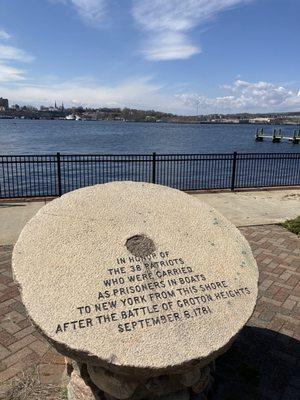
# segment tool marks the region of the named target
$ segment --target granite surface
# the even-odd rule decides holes
[[[253,312],[257,296],[258,269],[247,241],[233,225],[214,209],[195,198],[177,190],[153,184],[128,182],[115,182],[81,189],[66,194],[43,207],[24,228],[14,249],[13,256],[13,272],[21,290],[22,300],[30,317],[41,332],[58,350],[67,356],[126,374],[158,375],[166,371],[170,373],[181,373],[193,366],[204,366],[227,349]]]

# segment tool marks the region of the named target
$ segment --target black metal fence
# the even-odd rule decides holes
[[[12,198],[58,196],[78,188],[111,181],[124,180],[151,182],[176,188],[182,190],[223,189],[286,186],[293,186],[300,185],[300,153],[265,153],[201,154],[167,154],[163,155],[154,153],[150,155],[67,155],[58,153],[54,155],[6,155],[0,156],[0,198]]]

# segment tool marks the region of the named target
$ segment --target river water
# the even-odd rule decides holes
[[[52,154],[58,152],[70,154],[94,153],[101,154],[149,154],[153,152],[164,154],[190,153],[195,154],[231,153],[235,151],[244,153],[273,152],[285,153],[290,152],[299,152],[300,145],[294,145],[290,142],[273,143],[270,139],[266,139],[262,142],[255,142],[254,137],[257,128],[264,128],[270,135],[274,128],[281,128],[287,136],[292,136],[294,129],[300,127],[288,126],[278,126],[236,125],[232,124],[228,125],[203,125],[156,123],[132,123],[101,121],[67,121],[45,120],[8,120],[0,119],[0,154]]]

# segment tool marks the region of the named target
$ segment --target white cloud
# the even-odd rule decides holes
[[[3,39],[6,40],[10,39],[10,35],[5,31],[6,30],[0,29],[0,39],[3,40]]]
[[[117,84],[108,86],[102,85],[90,79],[74,79],[62,82],[58,82],[54,83],[51,81],[42,85],[36,85],[24,82],[13,85],[0,85],[0,91],[1,95],[9,98],[12,102],[23,103],[28,103],[36,105],[45,104],[51,104],[62,99],[67,106],[72,104],[95,107],[104,106],[126,107],[127,106],[135,108],[154,109],[152,108],[179,113],[185,110],[187,114],[190,108],[184,104],[181,99],[175,97],[174,94],[170,93],[161,85],[154,83],[150,77],[139,77],[130,79]]]
[[[0,63],[0,82],[7,82],[20,81],[24,79],[24,71],[7,65]]]
[[[146,58],[152,60],[157,60],[184,59],[200,52],[200,48],[191,43],[185,32],[215,16],[220,12],[228,8],[253,0],[163,0],[133,0],[132,14],[139,27],[146,32],[147,39],[143,46],[145,49],[143,52]]]
[[[222,85],[221,88],[230,94],[220,97],[211,98],[194,93],[181,94],[177,96],[187,105],[195,108],[198,105],[200,113],[224,113],[247,112],[258,112],[285,111],[300,109],[300,92],[297,90],[293,90],[283,86],[263,81],[253,83],[240,80],[236,80],[233,85]]]
[[[55,0],[62,3],[66,5],[71,5],[77,12],[84,22],[89,23],[87,24],[97,25],[102,22],[103,18],[106,13],[107,0]]]
[[[133,0],[134,7],[132,13],[137,22],[144,28],[150,30],[163,30],[182,31],[190,29],[203,22],[213,17],[219,12],[227,8],[246,2],[247,0],[172,0],[142,0]]]
[[[0,83],[7,82],[14,82],[23,80],[25,72],[17,67],[9,65],[12,63],[25,62],[31,62],[34,58],[30,54],[23,50],[19,48],[13,46],[7,45],[0,43]],[[7,40],[12,37],[4,30],[0,30],[0,40]]]
[[[11,46],[4,45],[0,44],[0,60],[20,61],[23,62],[29,62],[33,61],[34,57],[33,57],[25,51],[21,49]]]
[[[155,83],[151,77],[137,77],[112,85],[102,85],[89,78],[77,78],[61,82],[53,78],[44,80],[44,84],[33,84],[23,79],[23,72],[9,67],[5,69],[0,64],[0,95],[7,97],[13,102],[35,104],[33,105],[50,104],[63,100],[66,105],[79,105],[95,107],[105,106],[126,107],[145,109],[153,109],[187,115],[195,114],[198,107],[200,114],[219,113],[290,111],[300,109],[300,90],[278,85],[268,82],[250,82],[238,80],[222,89],[226,92],[223,96],[210,97],[196,93],[182,93],[178,94],[173,90],[161,84]],[[14,80],[18,82],[7,84],[7,82]]]
[[[167,32],[158,33],[154,38],[149,40],[149,43],[146,42],[145,46],[145,50],[142,51],[146,59],[156,61],[161,60],[165,60],[186,59],[195,54],[200,52],[199,48],[189,43],[189,42],[185,34],[178,32],[169,31]]]

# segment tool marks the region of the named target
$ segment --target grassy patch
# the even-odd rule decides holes
[[[284,227],[288,230],[297,235],[300,236],[300,216],[297,217],[297,218],[290,220],[285,221],[282,225]]]
[[[53,399],[62,400],[67,399],[67,395],[65,390],[60,387],[55,385],[45,384],[41,384],[38,374],[36,365],[19,374],[16,378],[14,378],[11,382],[10,386],[6,394],[5,400],[42,400]]]
[[[66,389],[65,387],[61,389],[60,398],[60,400],[67,400],[68,398],[68,392],[67,387]]]

